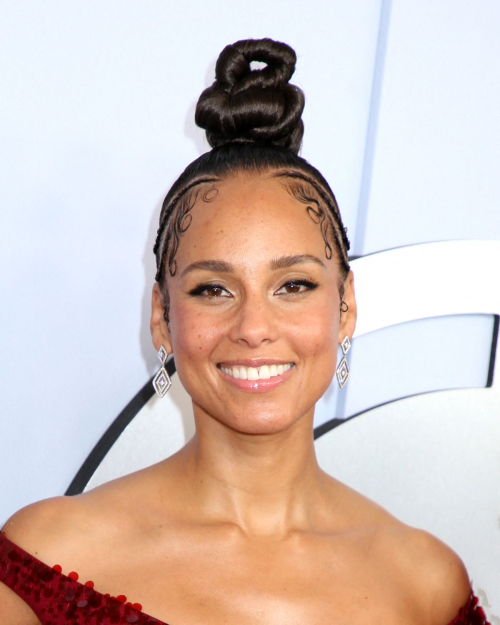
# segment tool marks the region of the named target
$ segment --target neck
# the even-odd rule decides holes
[[[206,514],[215,519],[234,524],[249,536],[264,538],[282,537],[294,530],[309,527],[311,523],[311,511],[320,508],[315,505],[324,494],[324,475],[318,466],[315,454],[312,428],[313,410],[285,431],[269,434],[242,434],[209,417],[197,418],[197,434],[183,451],[184,472],[191,477],[194,501],[203,507]]]

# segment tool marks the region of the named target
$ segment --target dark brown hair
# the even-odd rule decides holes
[[[163,203],[154,251],[157,264],[156,279],[160,284],[165,299],[166,315],[168,308],[168,295],[165,284],[166,266],[171,276],[176,274],[175,258],[181,237],[191,223],[191,210],[199,198],[209,203],[216,193],[213,184],[237,172],[271,173],[281,180],[287,190],[307,207],[308,214],[320,227],[325,243],[325,255],[331,259],[335,248],[341,272],[341,286],[349,270],[348,255],[349,243],[334,194],[320,172],[298,155],[303,136],[303,123],[301,117],[304,106],[303,91],[288,83],[295,70],[296,56],[294,50],[286,44],[267,39],[239,41],[223,49],[216,64],[215,82],[200,95],[194,121],[205,130],[208,141],[213,149],[199,157],[187,167],[169,191]],[[252,69],[251,64],[254,60],[267,64],[261,69]]]

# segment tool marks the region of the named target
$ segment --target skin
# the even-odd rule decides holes
[[[179,377],[192,398],[197,435],[180,452],[158,464],[74,498],[56,498],[30,506],[13,516],[3,529],[9,538],[49,565],[60,563],[64,571],[77,570],[82,581],[93,579],[96,589],[141,602],[145,612],[173,625],[282,625],[325,624],[374,625],[409,624],[448,625],[468,598],[470,587],[466,572],[457,555],[431,535],[402,524],[378,506],[323,472],[316,462],[312,434],[314,406],[331,382],[336,366],[337,344],[355,331],[356,307],[352,273],[343,283],[349,311],[340,315],[338,259],[326,260],[321,232],[308,216],[305,206],[290,196],[271,174],[237,174],[217,184],[218,196],[209,205],[201,201],[192,209],[193,222],[182,237],[177,256],[178,273],[166,281],[170,297],[169,328],[164,319],[163,297],[157,284],[153,289],[151,327],[154,346],[174,353]],[[294,364],[280,382],[269,388],[240,386],[220,369],[220,364],[262,365],[270,361]],[[12,625],[39,623],[32,613],[12,592],[0,585],[0,612]],[[304,254],[316,259],[275,268],[276,260]],[[229,267],[188,268],[209,260],[229,262]],[[316,283],[316,288],[296,284],[301,281]]]

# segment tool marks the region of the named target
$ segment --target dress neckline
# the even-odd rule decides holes
[[[56,568],[52,567],[34,556],[12,541],[2,532],[0,532],[0,543],[5,542],[9,548],[14,550],[24,558],[29,560],[48,571],[52,572],[53,574],[58,575],[60,579],[64,580],[69,584],[74,585],[89,594],[93,594],[98,596],[105,602],[115,602],[118,604],[125,605],[131,613],[139,615],[144,618],[148,619],[143,625],[155,624],[156,625],[169,625],[169,624],[138,609],[124,603],[115,597],[110,596],[82,583],[76,579],[68,576],[61,572]],[[128,622],[134,623],[133,619]]]
[[[122,600],[103,593],[94,589],[92,585],[83,584],[73,577],[66,575],[59,571],[60,566],[54,565],[56,568],[50,566],[40,560],[9,539],[4,533],[0,531],[0,548],[3,542],[11,552],[12,550],[19,556],[23,558],[25,564],[34,564],[52,575],[56,575],[70,587],[79,589],[80,593],[85,593],[87,597],[92,596],[99,597],[103,603],[114,603],[118,606],[122,606],[129,614],[127,621],[129,623],[138,623],[138,625],[169,625],[169,624],[138,609],[129,603],[125,604],[126,598],[122,595],[117,596],[125,599]],[[471,587],[469,598],[465,605],[461,608],[456,616],[448,625],[464,625],[470,622],[468,618],[474,612],[478,620],[472,621],[479,625],[484,624],[488,625],[485,614],[478,604],[478,600]]]

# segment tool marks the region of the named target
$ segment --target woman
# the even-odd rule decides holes
[[[320,173],[297,155],[302,136],[303,92],[288,83],[295,66],[295,54],[288,46],[269,40],[249,41],[226,47],[218,59],[215,83],[201,95],[195,117],[214,149],[190,164],[165,198],[155,250],[158,269],[152,299],[151,333],[159,354],[174,353],[178,373],[192,400],[197,434],[181,451],[160,463],[77,497],[46,500],[21,510],[6,523],[0,542],[0,612],[3,622],[14,625],[78,623],[263,624],[411,624],[486,623],[460,559],[448,547],[426,533],[404,525],[374,503],[322,472],[316,463],[312,431],[314,408],[335,375],[338,344],[347,346],[354,331],[357,306],[347,256],[349,245],[333,193]],[[268,63],[263,70],[251,70],[251,60]],[[169,381],[161,376],[156,388],[162,395]]]

